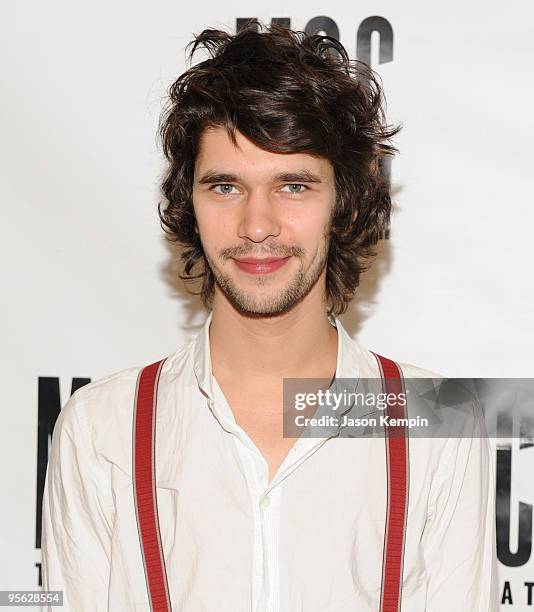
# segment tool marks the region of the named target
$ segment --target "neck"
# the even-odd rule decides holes
[[[336,370],[338,337],[336,329],[328,321],[324,301],[320,300],[306,302],[306,298],[290,311],[273,317],[247,317],[236,310],[221,294],[215,296],[210,331],[210,349],[213,375],[219,380],[266,383],[284,378],[332,378]]]

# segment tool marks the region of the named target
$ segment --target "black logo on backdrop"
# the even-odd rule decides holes
[[[61,410],[60,387],[60,381],[58,377],[38,377],[38,431],[37,448],[36,511],[35,534],[35,545],[37,549],[41,549],[42,521],[42,504],[49,449],[55,424]],[[92,379],[86,378],[72,378],[71,395],[80,388],[89,383]],[[38,571],[38,585],[42,586],[41,571],[41,563],[37,563]]]

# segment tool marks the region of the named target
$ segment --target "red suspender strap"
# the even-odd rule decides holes
[[[133,440],[132,457],[133,487],[136,516],[151,612],[168,612],[172,611],[170,599],[159,525],[156,488],[156,417],[158,384],[162,367],[165,359],[144,367],[139,374],[136,388],[133,421]]]
[[[386,426],[385,437],[387,473],[387,505],[383,552],[380,612],[401,612],[402,589],[403,563],[408,507],[409,475],[409,449],[407,429],[404,425]],[[398,394],[404,391],[404,383],[401,370],[395,362],[374,353],[378,362],[382,378],[384,392]],[[406,403],[397,402],[386,407],[387,415],[392,418],[406,418]]]

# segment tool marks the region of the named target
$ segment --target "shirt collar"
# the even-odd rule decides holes
[[[212,318],[212,311],[210,310],[205,322],[202,326],[194,342],[193,351],[193,368],[200,389],[207,397],[213,400],[213,391],[210,348],[209,337],[209,329]]]
[[[209,399],[214,400],[214,395],[212,377],[211,359],[209,337],[209,329],[212,318],[212,311],[210,310],[205,322],[194,340],[193,353],[194,364],[193,368],[200,389]],[[329,320],[336,328],[338,332],[338,344],[336,378],[359,378],[362,350],[356,342],[347,332],[338,318],[330,316]]]

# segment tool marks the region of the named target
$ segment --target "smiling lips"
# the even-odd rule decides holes
[[[266,258],[258,259],[252,258],[234,259],[235,264],[242,270],[251,274],[266,274],[274,272],[283,266],[291,257],[286,257],[284,258]]]

